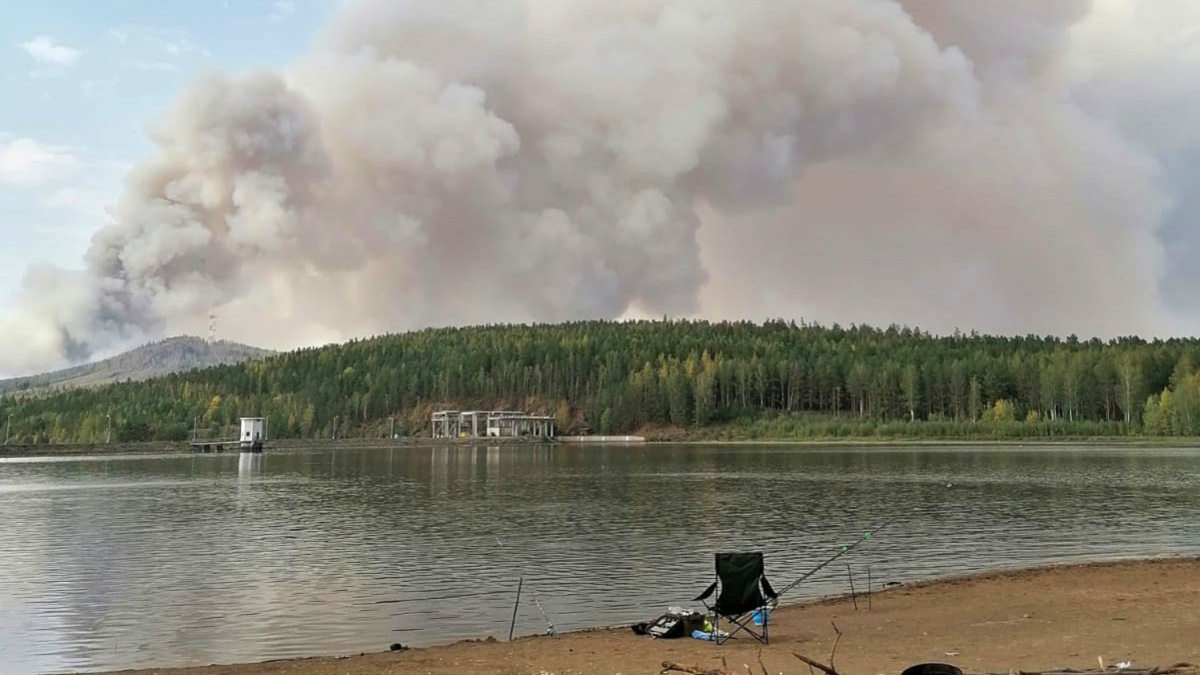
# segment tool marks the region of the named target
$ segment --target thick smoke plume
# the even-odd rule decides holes
[[[208,74],[192,84],[152,129],[157,154],[133,171],[109,225],[96,234],[83,272],[31,272],[23,304],[0,323],[0,371],[28,371],[169,332],[199,331],[209,310],[219,308],[224,336],[283,347],[427,325],[645,315],[806,316],[823,321],[903,322],[941,331],[963,328],[1112,335],[1169,330],[1159,288],[1166,266],[1159,230],[1172,207],[1162,159],[1188,140],[1165,131],[1140,139],[1119,102],[1128,72],[1109,83],[1105,34],[1137,30],[1146,51],[1173,25],[1113,20],[1127,3],[1078,0],[573,0],[360,0],[348,2],[312,50],[282,73]],[[1160,60],[1142,53],[1147,69]]]

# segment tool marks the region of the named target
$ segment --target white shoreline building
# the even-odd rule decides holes
[[[433,438],[483,438],[532,437],[553,438],[555,434],[555,421],[553,417],[534,415],[525,412],[507,411],[438,411],[433,413],[431,421],[431,434]]]

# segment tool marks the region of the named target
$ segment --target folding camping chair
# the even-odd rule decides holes
[[[762,552],[748,553],[719,553],[715,554],[716,581],[694,600],[702,602],[714,617],[713,635],[718,644],[722,644],[739,632],[744,630],[761,643],[767,644],[769,640],[769,612],[778,604],[778,596],[765,576]],[[721,616],[725,618],[737,627],[722,638],[719,628]],[[753,625],[753,616],[762,610],[762,623],[761,632],[756,631]],[[720,591],[714,604],[710,606],[707,600],[719,586]]]

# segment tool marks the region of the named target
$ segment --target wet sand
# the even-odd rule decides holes
[[[836,654],[836,668],[844,675],[896,674],[913,663],[932,661],[953,663],[968,673],[1008,673],[1010,669],[1097,668],[1097,656],[1109,663],[1132,660],[1135,667],[1166,666],[1182,661],[1200,663],[1200,559],[1172,559],[1043,568],[901,586],[873,595],[871,612],[862,596],[856,612],[849,597],[782,608],[771,617],[771,645],[762,648],[761,657],[769,672],[806,675],[810,669],[791,656],[794,650],[827,664],[834,635],[831,620],[844,633]],[[720,646],[692,639],[660,640],[638,636],[625,628],[519,639],[513,642],[466,642],[437,647],[339,658],[315,658],[252,664],[127,672],[185,675],[410,675],[648,675],[660,672],[663,660],[745,674],[748,663],[757,674],[758,643],[743,638]]]

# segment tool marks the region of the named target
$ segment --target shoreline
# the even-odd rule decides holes
[[[114,455],[239,455],[241,450],[234,448],[220,452],[214,451],[205,452],[192,450],[187,441],[144,442],[103,444],[27,445],[0,446],[0,458],[61,457],[76,457]],[[546,441],[534,441],[521,438],[463,439],[440,439],[436,442],[424,438],[394,439],[352,438],[335,440],[323,439],[289,439],[269,440],[266,447],[261,454],[268,454],[274,450],[298,450],[340,448],[355,449],[402,448],[426,448],[446,446],[513,445],[517,446],[548,445]]]
[[[1140,667],[1167,666],[1181,661],[1200,662],[1200,611],[1200,555],[1057,563],[946,576],[905,583],[872,593],[870,612],[859,592],[857,611],[849,594],[816,598],[781,605],[771,616],[771,644],[763,647],[750,640],[737,640],[720,647],[695,639],[657,640],[633,634],[626,626],[590,627],[550,637],[532,635],[501,643],[491,638],[464,640],[433,646],[346,656],[314,656],[249,663],[117,671],[124,674],[229,675],[273,674],[306,675],[385,675],[415,673],[430,675],[483,675],[488,672],[515,675],[636,675],[658,673],[664,659],[703,668],[720,668],[724,658],[731,673],[760,656],[771,671],[790,675],[807,671],[791,655],[794,650],[827,663],[835,622],[844,635],[837,653],[838,670],[847,675],[894,674],[911,664],[928,661],[952,663],[968,673],[1095,667],[1098,655],[1110,661],[1131,660]]]
[[[733,446],[864,447],[892,446],[897,447],[1072,447],[1193,448],[1200,447],[1200,437],[1038,437],[1005,439],[983,438],[919,438],[843,437],[824,439],[800,439],[774,438],[743,440],[662,440],[589,442],[529,440],[520,438],[486,439],[438,439],[414,438],[398,440],[361,438],[331,440],[311,439],[283,439],[270,441],[265,453],[275,450],[338,448],[361,449],[395,448],[426,448],[448,446],[530,446],[553,445],[591,447]],[[239,454],[236,449],[219,452],[202,452],[191,450],[186,441],[151,442],[134,443],[0,446],[0,458],[75,457],[110,455]]]
[[[1038,437],[1005,439],[983,438],[895,438],[866,437],[819,439],[698,440],[645,440],[645,445],[783,445],[808,446],[863,446],[968,447],[1009,446],[1013,447],[1042,446],[1055,447],[1074,446],[1149,447],[1179,447],[1183,448],[1200,447],[1200,437],[1068,437],[1054,438]]]

